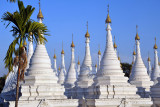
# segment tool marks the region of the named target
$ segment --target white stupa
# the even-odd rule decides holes
[[[74,52],[75,46],[73,42],[73,36],[72,34],[72,38],[71,51],[71,61],[69,69],[66,76],[65,83],[65,88],[71,88],[75,86],[75,82],[77,78],[76,77],[75,61],[75,57]]]
[[[8,97],[14,97],[16,90],[15,92],[17,81],[17,76],[18,66],[13,66],[13,71],[10,72],[7,77],[5,81],[5,84],[1,93],[2,97],[4,97],[6,99]]]
[[[98,55],[98,68],[97,68],[99,71],[100,67],[101,57],[101,52],[99,48]]]
[[[62,45],[61,58],[61,69],[58,75],[58,83],[62,85],[64,85],[65,76],[66,72],[65,66],[64,55],[65,54],[63,48],[63,43]]]
[[[28,52],[27,59],[28,63],[26,69],[30,68],[29,67],[30,60],[33,54],[33,43],[32,34],[30,34],[30,38],[28,48]]]
[[[85,97],[86,89],[90,86],[91,86],[93,82],[93,78],[89,76],[91,75],[90,74],[92,71],[92,61],[90,53],[90,48],[89,44],[90,40],[90,36],[88,30],[88,21],[87,24],[87,31],[85,35],[86,39],[85,56],[83,62],[80,69],[80,73],[77,80],[76,84],[77,90],[77,98],[81,98],[80,99],[84,97]]]
[[[114,38],[114,45],[113,43],[114,49],[117,55],[117,46],[115,42],[115,35]]]
[[[135,62],[136,58],[136,53],[134,48],[133,54],[132,65],[132,67]]]
[[[135,47],[134,46],[133,56],[132,63],[132,67],[131,71],[129,75],[129,78],[133,78],[130,76],[134,76],[132,74],[132,71],[134,71],[133,67],[134,69],[134,65],[136,57]]]
[[[156,42],[156,37],[155,39],[154,52],[154,68],[151,74],[151,79],[154,83],[155,85],[158,81],[157,80],[158,77],[160,77],[160,69],[158,63],[158,59],[157,50],[158,48]]]
[[[80,64],[79,57],[78,57],[77,70],[77,78],[78,80],[78,76],[80,73]]]
[[[147,72],[150,78],[151,78],[151,74],[152,70],[151,65],[151,60],[149,56],[148,57],[147,61],[148,63]]]
[[[136,85],[136,86],[138,89],[137,93],[140,95],[142,96],[140,97],[148,97],[150,90],[150,86],[154,85],[153,84],[152,80],[151,82],[150,79],[150,78],[148,74],[147,75],[147,70],[145,66],[141,57],[140,48],[140,38],[138,34],[138,31],[135,38],[136,42],[136,59],[134,64],[132,68],[132,72],[130,78],[129,77],[129,81],[132,85]]]
[[[131,85],[127,82],[129,78],[125,77],[124,78],[124,74],[120,66],[120,62],[117,57],[117,55],[114,49],[113,44],[111,32],[111,25],[110,27],[111,20],[109,14],[109,12],[106,20],[107,26],[106,31],[107,29],[107,34],[106,45],[105,50],[101,61],[100,70],[98,74],[97,72],[97,76],[98,77],[94,78],[94,84],[90,87],[88,89],[88,99],[90,99],[86,101],[89,107],[90,106],[94,106],[92,105],[99,107],[115,106],[137,107],[140,105],[146,106],[146,105],[148,106],[152,104],[152,102],[150,98],[146,99],[140,99],[140,95],[136,95],[137,88],[133,85]],[[122,105],[123,100],[125,103],[125,104],[123,103]],[[93,104],[92,102],[94,101],[95,103]]]
[[[56,61],[57,57],[56,56],[55,51],[54,49],[54,54],[53,58],[54,60],[54,64],[53,69],[56,74],[57,77],[58,75],[57,65]]]
[[[28,71],[28,75],[24,77],[25,82],[21,85],[20,93],[21,93],[19,98],[18,105],[20,107],[62,107],[77,107],[78,105],[78,100],[76,99],[66,99],[66,96],[64,96],[64,91],[65,91],[64,87],[57,83],[58,78],[56,77],[55,73],[51,67],[51,62],[46,49],[45,46],[45,44],[43,43],[38,42],[38,43],[35,50],[30,62],[30,65]],[[5,106],[14,107],[15,103],[15,101],[11,100],[9,100],[9,103],[4,103],[3,106]],[[43,14],[42,16],[41,8],[37,17],[39,18],[40,22],[42,22]]]

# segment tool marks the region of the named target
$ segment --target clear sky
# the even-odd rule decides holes
[[[149,50],[151,58],[153,64],[154,53],[153,49],[154,41],[154,37],[157,37],[157,44],[159,48],[160,46],[160,0],[41,0],[41,7],[44,18],[43,23],[48,27],[50,36],[48,38],[47,36],[48,42],[46,45],[47,50],[53,64],[53,59],[54,49],[56,50],[57,60],[57,66],[59,67],[61,63],[61,55],[60,53],[62,49],[62,42],[63,40],[65,55],[65,60],[67,71],[69,66],[71,55],[71,51],[70,46],[72,39],[72,32],[74,35],[75,53],[76,59],[76,63],[79,55],[81,64],[84,58],[85,48],[85,35],[87,27],[86,28],[86,24],[87,20],[89,24],[89,32],[91,37],[90,42],[91,54],[93,61],[94,66],[97,60],[98,44],[100,44],[100,48],[102,53],[104,52],[106,37],[105,25],[105,21],[107,14],[107,5],[110,4],[110,15],[112,22],[112,35],[116,37],[116,42],[121,59],[122,62],[126,62],[131,63],[132,59],[132,55],[133,49],[135,43],[136,27],[136,23],[139,27],[138,26],[138,30],[140,38],[141,48],[142,57],[146,65],[147,60],[148,52]],[[7,73],[7,69],[4,68],[4,62],[3,60],[7,51],[9,45],[13,39],[11,31],[10,33],[11,25],[6,29],[4,25],[4,22],[0,22],[0,67],[0,77]],[[8,11],[13,12],[18,9],[17,3],[11,3],[6,0],[0,0],[0,17],[2,17],[3,13]],[[36,8],[31,18],[37,21],[37,16],[39,8],[38,5],[38,0],[23,0],[25,5],[31,5]]]

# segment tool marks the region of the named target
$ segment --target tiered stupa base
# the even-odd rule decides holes
[[[78,99],[64,99],[58,100],[60,99],[54,100],[56,99],[52,100],[45,100],[47,99],[43,100],[44,99],[41,100],[27,101],[28,100],[24,101],[19,101],[18,104],[19,107],[78,107],[79,103]],[[13,101],[8,102],[10,103],[3,104],[3,107],[9,107],[7,106],[11,107],[15,107],[15,102]]]
[[[142,98],[140,99],[136,99],[134,98],[130,99],[122,98],[124,99],[116,98],[110,98],[106,99],[88,99],[85,101],[87,106],[90,107],[151,107],[152,104],[151,99]]]

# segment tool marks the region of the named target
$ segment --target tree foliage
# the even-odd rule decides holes
[[[129,77],[132,67],[132,65],[128,63],[121,63],[123,71],[124,72],[126,77]]]
[[[32,31],[32,37],[35,42],[39,41],[39,39],[41,43],[47,41],[45,37],[41,34],[43,33],[44,35],[48,35],[47,32],[48,32],[47,28],[44,24],[36,22],[30,18],[35,9],[35,8],[30,5],[27,5],[27,7],[24,7],[23,2],[18,0],[18,5],[19,11],[17,11],[13,13],[7,12],[3,14],[2,19],[4,22],[8,22],[6,26],[6,29],[12,22],[11,30],[9,31],[13,32],[13,35],[12,35],[14,38],[13,42],[11,43],[9,47],[6,55],[4,59],[5,63],[5,68],[8,68],[9,73],[11,70],[12,72],[13,64],[13,54],[15,51],[16,46],[21,47],[23,46],[23,42],[27,39],[30,40],[31,33]]]

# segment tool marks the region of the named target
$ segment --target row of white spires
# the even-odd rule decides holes
[[[74,45],[72,40],[71,49],[72,53],[71,57],[71,61],[70,66],[68,72],[66,72],[65,65],[64,55],[64,51],[62,48],[61,56],[62,60],[61,61],[61,68],[59,72],[58,72],[56,64],[56,57],[54,57],[54,72],[56,72],[58,77],[58,83],[62,85],[68,85],[68,84],[73,87],[74,86],[76,81],[82,81],[84,75],[86,75],[85,73],[88,69],[89,72],[91,72],[91,76],[93,76],[102,75],[102,71],[99,69],[106,69],[107,71],[109,70],[100,65],[106,63],[104,59],[104,57],[107,58],[109,58],[109,56],[103,56],[102,61],[101,60],[101,55],[99,50],[98,55],[98,67],[95,71],[97,72],[92,72],[94,71],[92,68],[92,59],[91,59],[89,43],[90,41],[90,36],[87,28],[87,32],[85,36],[86,38],[85,44],[86,42],[85,52],[85,56],[82,65],[78,64],[77,70],[75,66],[76,65],[75,61],[74,52]],[[156,43],[154,47],[155,51],[154,63],[154,67],[153,71],[151,71],[150,62],[150,60],[148,60],[148,72],[147,74],[147,70],[142,60],[140,50],[140,38],[137,31],[135,41],[136,39],[136,52],[137,53],[133,54],[133,60],[132,69],[129,80],[130,83],[137,86],[138,87],[143,87],[147,90],[145,91],[150,91],[150,86],[157,83],[158,82],[157,79],[159,77],[160,73],[160,71],[158,63],[157,48]],[[117,48],[115,42],[111,47],[112,40],[110,22],[111,24],[111,20],[108,13],[108,15],[106,20],[107,26],[108,36],[107,38],[108,40],[107,44],[108,48],[105,49],[109,49],[104,52],[104,53],[108,52],[112,50],[112,47],[115,47],[115,53],[117,53],[116,48]],[[4,92],[9,90],[8,89],[9,85],[12,85],[14,80],[14,82],[16,82],[17,68],[16,66],[13,73],[12,71],[7,78],[6,83],[5,81],[5,86],[3,90]],[[29,63],[31,58],[33,54],[33,45],[32,41],[29,42],[28,55],[28,67],[26,68],[29,68]],[[117,67],[119,67],[118,66],[120,62],[117,62],[115,63],[118,64],[114,66]],[[39,22],[42,23],[42,18],[38,18],[40,19]],[[103,74],[108,75],[110,74],[108,74],[103,71]],[[116,54],[117,60],[121,61],[120,60]],[[78,77],[78,79],[77,80],[77,75],[82,75]],[[114,57],[114,55],[111,55],[111,57]],[[77,84],[80,84],[80,82],[77,82]],[[115,68],[118,69],[120,69],[119,68]],[[140,81],[141,83],[141,84],[139,83]],[[7,90],[4,89],[6,89],[7,87]],[[65,80],[65,84],[64,82]]]
[[[85,36],[86,38],[86,47],[85,51],[86,51],[84,62],[88,59],[89,63],[88,66],[90,70],[90,75],[95,75],[99,69],[100,68],[101,54],[100,49],[98,52],[98,67],[96,63],[94,70],[93,68],[92,70],[92,61],[90,53],[90,49],[89,44],[90,40],[90,36],[87,28],[87,32]],[[58,83],[63,84],[64,84],[65,78],[68,79],[67,70],[66,72],[65,64],[64,51],[62,48],[61,57],[61,68],[60,70],[60,66],[58,70],[57,71],[56,56],[54,53],[54,64],[53,69],[56,74],[56,77],[57,75],[59,79]],[[154,66],[152,69],[151,66],[150,57],[148,57],[148,63],[147,72],[152,81],[154,81],[154,83],[157,83],[157,78],[160,71],[159,68],[157,52],[157,46],[155,42],[154,50],[155,48]],[[68,70],[68,72],[75,72],[74,75],[72,74],[73,77],[68,77],[70,78],[74,78],[74,82],[76,81],[80,72],[80,64],[79,59],[77,65],[76,66],[74,55],[74,48],[75,46],[72,39],[71,50],[71,61],[70,66]],[[29,67],[29,62],[33,53],[33,45],[32,41],[29,41],[28,50],[28,63],[27,70]],[[9,85],[9,83],[10,79],[16,79],[15,73],[11,72],[8,76],[6,80],[6,87],[8,82]],[[133,54],[133,58],[132,65],[134,68],[134,64],[136,59],[137,51],[134,50]],[[113,46],[115,50],[116,54],[117,52],[117,46],[114,41],[114,43]],[[13,71],[14,70],[16,72],[17,68],[14,67]],[[43,20],[40,20],[40,24],[42,21]],[[133,73],[133,69],[132,67],[132,71]],[[119,56],[118,59],[120,60]],[[156,74],[158,75],[155,75]]]

